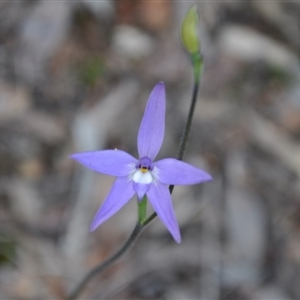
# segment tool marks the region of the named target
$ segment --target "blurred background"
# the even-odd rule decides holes
[[[89,270],[118,248],[130,233],[137,220],[136,198],[93,233],[89,233],[89,224],[112,184],[113,178],[86,169],[67,158],[72,152],[118,148],[137,156],[136,138],[145,105],[151,90],[158,81],[165,81],[167,97],[166,135],[158,158],[175,157],[190,102],[193,80],[190,62],[180,43],[179,35],[181,21],[192,4],[197,4],[200,17],[199,32],[205,67],[199,99],[185,161],[204,169],[213,175],[214,182],[190,187],[176,187],[173,196],[175,209],[182,233],[182,243],[178,246],[158,218],[147,227],[128,255],[92,282],[80,299],[262,299],[300,299],[300,71],[298,58],[300,51],[300,4],[296,1],[116,1],[1,1],[0,6],[0,299],[63,299]]]

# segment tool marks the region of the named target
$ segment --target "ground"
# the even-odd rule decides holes
[[[199,34],[205,66],[190,139],[184,160],[212,174],[214,182],[188,187],[174,187],[173,200],[182,235],[182,243],[177,245],[159,219],[155,219],[145,230],[130,252],[115,265],[92,281],[80,299],[228,299],[300,299],[300,184],[300,70],[299,66],[300,40],[299,3],[284,1],[142,1],[10,1],[0,3],[0,285],[0,299],[64,299],[86,273],[117,249],[131,232],[137,220],[136,198],[93,233],[89,233],[89,224],[110,188],[113,178],[85,169],[68,158],[70,154],[80,151],[118,148],[137,156],[136,136],[149,93],[158,81],[165,81],[167,97],[166,134],[159,158],[176,156],[192,93],[192,71],[188,56],[181,45],[179,35],[181,21],[191,5],[196,2],[199,13]]]

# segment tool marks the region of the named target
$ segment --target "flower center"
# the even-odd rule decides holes
[[[148,168],[147,168],[143,166],[143,167],[140,168],[140,171],[143,173],[147,173],[148,172]]]
[[[143,157],[137,162],[135,168],[132,178],[133,181],[137,183],[144,184],[150,184],[153,180],[152,172],[153,168],[153,165],[151,160],[147,157]]]
[[[133,177],[132,178],[135,183],[144,184],[149,184],[151,183],[153,179],[151,173],[147,171],[146,173],[143,173],[142,170],[137,170],[133,175]]]
[[[136,165],[136,169],[138,169],[143,173],[147,173],[147,172],[152,170],[153,169],[152,162],[148,157],[144,157],[142,158],[138,161]]]

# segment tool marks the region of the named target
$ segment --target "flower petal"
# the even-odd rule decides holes
[[[113,176],[126,176],[130,173],[131,169],[131,165],[136,163],[137,160],[129,154],[123,151],[119,150],[105,150],[101,151],[95,151],[89,152],[75,153],[69,157],[77,161],[88,168],[96,171],[102,173]]]
[[[181,243],[181,237],[179,228],[174,211],[170,193],[167,185],[158,183],[156,184],[152,184],[147,193],[148,198],[154,210],[167,228],[177,243]]]
[[[144,184],[133,182],[134,189],[137,194],[139,200],[143,200],[142,199],[148,190],[151,184]]]
[[[117,212],[131,199],[135,192],[133,188],[132,182],[128,181],[128,177],[121,177],[116,179],[107,197],[104,201],[102,205],[96,214],[90,226],[90,231],[93,231],[100,225]]]
[[[151,93],[149,97],[147,105],[141,123],[139,130],[137,144],[140,158],[147,157],[153,161],[160,149],[163,141],[165,126],[165,87],[163,82],[159,82],[154,88]]]
[[[169,159],[164,159],[156,162],[154,165],[158,170],[158,174],[157,176],[159,181],[165,184],[180,185],[190,185],[212,180],[211,175],[204,171],[200,169],[194,167],[184,162],[180,161],[176,159],[168,158]]]

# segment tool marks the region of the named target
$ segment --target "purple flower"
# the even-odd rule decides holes
[[[86,167],[101,173],[117,177],[107,197],[96,214],[91,224],[90,229],[92,231],[121,209],[133,196],[136,192],[139,201],[146,195],[156,213],[172,235],[176,242],[180,243],[181,239],[179,227],[175,215],[169,190],[169,185],[191,185],[206,181],[212,180],[212,177],[206,172],[196,168],[184,162],[171,158],[164,159],[154,162],[154,160],[160,149],[163,141],[165,126],[165,87],[163,82],[159,82],[154,88],[151,93],[142,119],[138,134],[137,143],[139,159],[136,159],[126,152],[119,150],[108,150],[78,153],[71,155],[71,158],[77,161]]]

